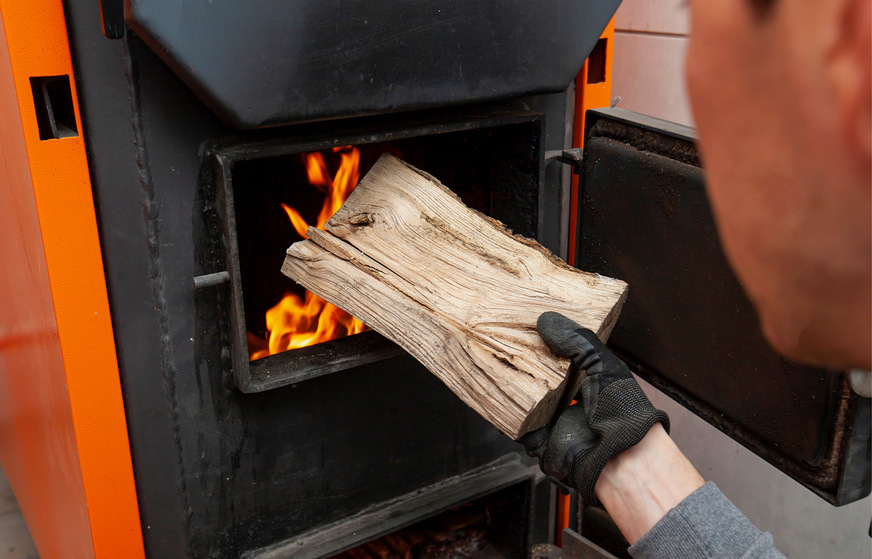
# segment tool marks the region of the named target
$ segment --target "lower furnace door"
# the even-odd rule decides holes
[[[609,344],[631,367],[635,373],[832,504],[844,505],[868,495],[870,490],[870,401],[851,392],[845,373],[792,364],[778,356],[764,340],[754,309],[724,257],[706,194],[692,129],[618,109],[588,111],[579,208],[576,262],[579,268],[628,281],[630,287],[628,299]]]

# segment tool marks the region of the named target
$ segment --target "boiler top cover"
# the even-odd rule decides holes
[[[621,0],[541,0],[534,2],[514,0],[443,1],[423,0],[366,1],[356,0],[255,0],[247,3],[228,0],[125,0],[125,22],[227,123],[244,129],[307,121],[449,105],[563,90],[570,84],[616,10]]]

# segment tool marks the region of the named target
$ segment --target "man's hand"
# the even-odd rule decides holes
[[[668,432],[670,420],[664,412],[653,407],[625,364],[608,350],[592,331],[557,313],[547,312],[540,316],[537,325],[540,336],[557,356],[569,358],[586,376],[576,397],[577,402],[562,412],[553,426],[547,426],[523,436],[518,441],[525,445],[528,455],[537,457],[545,473],[577,489],[584,503],[599,505],[595,492],[596,482],[608,460],[640,442],[650,429],[660,421]]]

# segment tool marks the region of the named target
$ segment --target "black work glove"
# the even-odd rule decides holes
[[[583,503],[600,506],[594,490],[599,476],[608,460],[640,442],[651,428],[659,421],[669,432],[669,419],[666,413],[653,407],[625,364],[607,349],[592,331],[557,313],[547,312],[538,317],[537,328],[540,335],[552,351],[558,356],[572,359],[574,365],[587,374],[576,397],[577,403],[570,406],[560,414],[553,426],[546,426],[523,436],[519,440],[526,448],[527,454],[538,458],[540,466],[545,473],[578,490]]]

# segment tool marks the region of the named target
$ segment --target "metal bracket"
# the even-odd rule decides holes
[[[571,166],[574,174],[579,174],[581,170],[581,166],[583,159],[583,148],[573,148],[565,150],[550,150],[545,152],[545,166],[554,161],[557,161]]]
[[[567,528],[562,532],[562,559],[617,559],[615,556],[574,531]]]
[[[866,398],[872,397],[872,372],[861,370],[850,370],[848,374],[849,383],[853,391],[860,396]]]
[[[572,487],[562,482],[551,476],[547,476],[547,480],[556,486],[560,489],[562,494],[567,495],[572,495],[578,492]]]
[[[124,9],[122,0],[100,0],[99,2],[103,32],[106,37],[110,39],[119,39],[123,38],[125,30],[124,16],[123,15]]]

